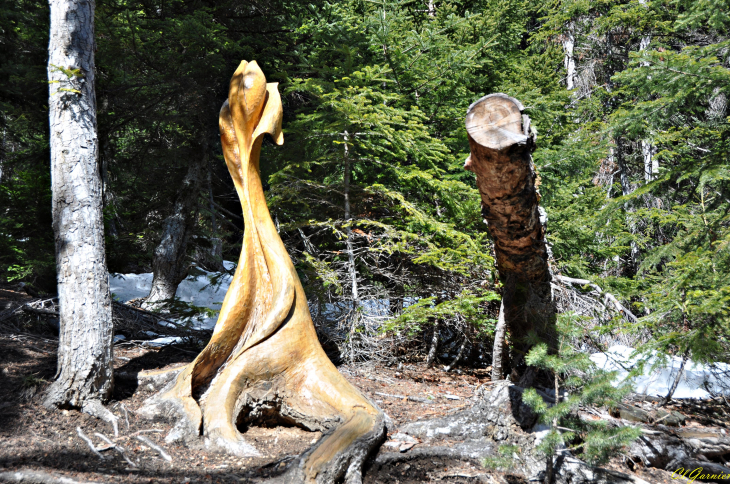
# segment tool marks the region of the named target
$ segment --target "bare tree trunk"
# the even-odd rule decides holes
[[[430,348],[427,356],[426,363],[426,367],[429,368],[433,365],[437,352],[439,340],[440,325],[440,321],[441,320],[437,319],[434,325],[433,333]]]
[[[656,150],[651,141],[646,139],[641,141],[642,156],[644,164],[644,173],[645,183],[649,183],[657,177],[659,168],[657,159],[656,158]],[[642,51],[646,50],[651,42],[651,35],[646,35],[641,38],[639,50]],[[643,67],[649,67],[649,62],[644,61],[639,64]],[[640,4],[645,5],[646,1],[644,0],[639,0]]]
[[[571,21],[568,25],[566,30],[563,35],[564,61],[564,65],[566,69],[566,86],[568,90],[573,90],[575,86],[575,75],[576,69],[574,53],[575,39],[575,24]]]
[[[201,172],[207,158],[207,143],[201,143],[202,154],[191,162],[175,201],[172,213],[164,222],[162,238],[155,251],[153,262],[153,278],[151,290],[143,306],[147,309],[153,309],[159,307],[160,303],[173,298],[181,281],[185,278],[188,268],[185,258],[189,239],[193,231],[196,221],[198,198],[201,185]]]
[[[344,178],[343,182],[344,186],[344,219],[347,226],[346,231],[347,235],[346,244],[346,249],[348,256],[348,270],[351,280],[351,293],[353,301],[353,311],[358,307],[359,300],[356,268],[354,250],[354,246],[352,238],[352,228],[349,224],[351,217],[350,192],[351,174],[351,165],[349,155],[348,139],[349,137],[346,130],[344,133]]]
[[[660,408],[661,407],[665,406],[671,399],[683,375],[687,360],[689,359],[689,352],[686,352],[683,356],[678,372],[667,394],[660,404]]]
[[[557,344],[555,325],[556,309],[550,284],[551,276],[548,264],[548,250],[545,240],[545,229],[539,207],[539,194],[535,186],[536,176],[531,156],[535,143],[535,134],[530,128],[529,117],[521,114],[524,108],[519,101],[503,94],[492,94],[482,98],[470,106],[467,113],[466,124],[471,153],[465,164],[466,169],[474,172],[482,201],[482,212],[494,242],[498,272],[504,284],[503,301],[504,317],[512,339],[515,356],[513,368],[522,364],[525,355],[531,346],[525,338],[533,331],[554,350]]]
[[[104,226],[102,212],[102,189],[99,162],[96,113],[94,47],[94,0],[50,0],[51,20],[48,71],[50,81],[49,96],[53,224],[55,238],[60,314],[60,328],[57,377],[46,393],[45,404],[78,408],[100,417],[110,418],[100,403],[109,397],[113,388],[112,344],[113,328],[104,243]]]
[[[707,116],[709,120],[714,122],[721,121],[725,118],[725,116],[727,105],[727,96],[722,92],[720,88],[715,88],[709,102],[709,106],[707,112]]]
[[[504,312],[504,304],[503,301],[500,305],[498,321],[495,331],[492,358],[492,373],[491,377],[492,381],[495,381],[504,379],[504,365],[506,357],[506,322]]]
[[[219,235],[216,213],[216,209],[213,194],[212,177],[210,167],[208,167],[207,176],[209,207],[211,222],[211,228],[213,235],[211,241],[212,246],[210,250],[210,254],[206,257],[209,270],[221,272],[225,271],[222,261],[222,241]]]
[[[616,159],[619,170],[619,176],[622,189],[622,195],[626,196],[632,193],[635,189],[631,186],[628,169],[625,163],[620,139],[616,139],[616,149],[613,153]],[[630,269],[632,273],[635,269],[639,254],[638,248],[636,242],[632,240],[630,244]],[[627,225],[632,234],[635,233],[635,224],[627,219]],[[630,209],[628,204],[624,207],[629,211]]]
[[[317,338],[304,290],[267,207],[259,171],[259,155],[264,134],[270,134],[278,145],[284,143],[281,128],[282,106],[276,83],[268,83],[256,63],[243,61],[231,80],[228,99],[219,115],[224,157],[241,200],[245,224],[243,248],[237,269],[225,298],[210,342],[192,363],[172,375],[175,379],[139,413],[150,415],[165,412],[177,413],[181,419],[166,441],[197,439],[202,433],[205,445],[239,456],[257,456],[260,452],[240,434],[237,426],[264,419],[268,422],[276,421],[322,432],[322,437],[303,454],[291,462],[275,482],[328,484],[333,482],[360,483],[363,463],[385,438],[385,415],[345,379],[326,356]],[[150,372],[142,377],[165,378],[158,373]]]

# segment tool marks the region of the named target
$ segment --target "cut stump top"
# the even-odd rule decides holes
[[[525,143],[529,137],[523,133],[522,116],[523,105],[516,99],[501,93],[496,93],[485,96],[474,103],[468,109],[466,119],[466,128],[469,135],[479,145],[495,150],[502,150],[512,145]]]

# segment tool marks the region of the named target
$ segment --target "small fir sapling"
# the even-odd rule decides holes
[[[576,321],[581,317],[573,313],[565,313],[558,317],[558,330],[561,337],[557,354],[549,354],[547,344],[539,343],[528,353],[526,360],[528,364],[551,372],[554,376],[555,403],[547,403],[534,388],[525,389],[522,400],[537,413],[541,424],[549,425],[549,432],[536,448],[547,458],[547,470],[546,483],[552,481],[553,457],[560,452],[571,452],[592,465],[598,465],[606,462],[639,436],[641,432],[637,427],[612,427],[604,420],[585,420],[577,414],[580,407],[613,407],[632,389],[627,383],[616,387],[611,384],[615,377],[615,372],[608,372],[597,368],[586,353],[576,351],[568,342],[585,330]]]

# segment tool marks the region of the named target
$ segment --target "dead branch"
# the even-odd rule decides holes
[[[116,444],[104,435],[100,433],[96,432],[95,435],[103,440],[118,452],[120,453],[127,463],[134,467],[138,466],[134,462],[130,460],[126,453],[126,450],[122,447]]]
[[[163,448],[154,443],[148,438],[138,434],[135,438],[159,453],[159,454],[165,461],[172,462],[172,457],[168,454],[166,452]]]
[[[599,293],[599,295],[603,295],[605,299],[609,300],[619,312],[623,314],[632,322],[637,322],[638,318],[628,309],[624,306],[611,294],[604,291],[597,284],[585,279],[578,279],[560,275],[553,275],[554,278],[566,284],[573,284],[590,287]]]
[[[77,433],[78,435],[100,459],[105,460],[105,458],[94,445],[90,438],[86,436],[83,432],[80,427],[77,427]]]
[[[420,403],[430,404],[435,403],[425,398],[409,396],[390,394],[379,392],[373,392],[377,395],[401,400],[406,399],[411,401]]]

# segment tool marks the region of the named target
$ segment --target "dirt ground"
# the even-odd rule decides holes
[[[151,348],[135,343],[120,343],[115,346],[115,390],[108,408],[119,417],[119,438],[116,443],[123,447],[131,462],[126,461],[121,454],[105,444],[103,437],[114,438],[112,427],[107,423],[76,411],[46,409],[41,405],[42,393],[55,374],[57,341],[49,328],[35,325],[32,332],[27,327],[0,331],[0,473],[18,471],[43,473],[57,478],[64,477],[78,482],[123,483],[237,483],[262,482],[315,442],[322,435],[291,427],[241,429],[246,437],[263,455],[255,458],[236,458],[199,448],[166,444],[163,439],[172,426],[162,418],[148,420],[137,416],[137,410],[153,392],[151,388],[138,385],[135,375],[142,370],[176,366],[192,361],[196,348],[175,347]],[[339,370],[356,386],[380,406],[393,420],[396,427],[408,422],[445,415],[471,404],[475,389],[490,379],[486,370],[460,370],[447,373],[437,368],[427,369],[421,364],[392,367],[360,367],[340,366]],[[484,469],[479,463],[452,459],[422,457],[391,465],[375,466],[365,473],[364,482],[368,484],[412,484],[424,482],[469,483],[484,482],[516,484],[526,482],[520,477]],[[639,469],[637,475],[652,483],[674,482],[666,471]],[[3,309],[3,300],[21,300],[27,296],[0,287],[0,314]],[[623,472],[631,472],[618,458],[610,467]],[[169,461],[158,451],[138,438],[147,438],[169,456]],[[397,448],[385,444],[379,452],[398,452]],[[98,457],[84,439],[90,439],[101,453]]]
[[[235,458],[198,448],[166,444],[163,437],[171,427],[164,419],[150,421],[137,416],[136,411],[153,392],[130,377],[141,370],[175,366],[191,361],[194,356],[189,350],[169,346],[162,348],[116,345],[115,350],[115,391],[109,408],[120,417],[119,442],[135,465],[131,465],[113,450],[103,452],[103,460],[95,455],[79,434],[79,430],[99,448],[105,445],[98,433],[113,439],[113,431],[109,424],[75,411],[48,410],[41,405],[42,392],[55,373],[57,341],[36,335],[0,335],[0,471],[29,470],[44,471],[82,481],[126,483],[171,482],[248,482],[267,475],[292,457],[304,451],[322,435],[292,427],[261,428],[253,427],[244,430],[244,436],[264,455],[256,458]],[[439,416],[468,404],[476,386],[487,379],[483,372],[446,373],[407,365],[399,371],[393,368],[354,368],[343,366],[339,369],[349,380],[380,405],[397,425],[417,419]],[[394,465],[392,470],[382,470],[376,475],[368,475],[365,483],[390,482],[411,483],[438,480],[446,482],[475,482],[469,477],[485,471],[472,463],[446,459],[421,459],[426,462],[411,462]],[[137,439],[140,434],[163,448],[172,459],[169,463],[157,452]],[[435,402],[427,404],[408,400],[405,396],[417,396]]]

